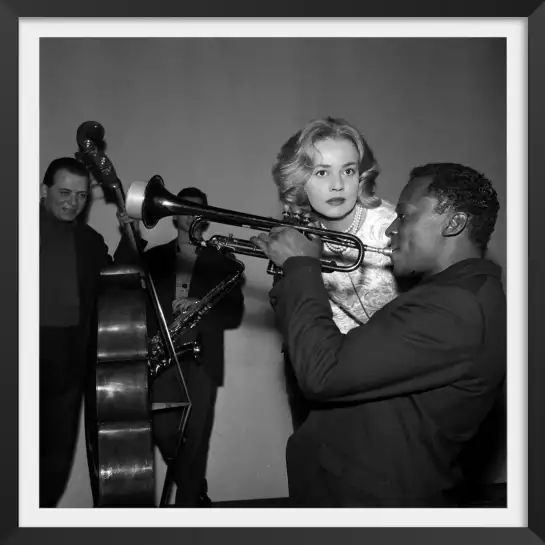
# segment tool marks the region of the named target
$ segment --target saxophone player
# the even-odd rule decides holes
[[[185,430],[185,438],[176,456],[180,415],[179,411],[161,411],[153,414],[154,439],[166,462],[173,464],[173,475],[176,487],[175,507],[205,507],[212,504],[207,494],[206,471],[208,452],[218,388],[223,384],[224,364],[224,330],[238,328],[242,320],[244,309],[242,282],[238,282],[203,318],[197,326],[184,333],[184,342],[191,342],[198,337],[203,353],[197,361],[193,355],[180,357],[180,362],[191,400],[192,407]],[[157,293],[167,324],[171,324],[177,313],[188,310],[211,290],[235,272],[233,261],[214,248],[199,248],[191,244],[188,232],[194,217],[185,215],[172,218],[178,235],[170,242],[153,247],[143,253],[156,287]],[[183,401],[183,389],[175,368],[170,367],[153,380],[152,395],[154,402],[164,402]],[[134,254],[128,240],[123,236],[114,255],[114,263],[126,265]],[[197,188],[190,187],[180,190],[177,196],[201,205],[208,205],[207,195]],[[148,338],[154,336],[158,330],[154,313],[148,311]],[[118,215],[121,224],[131,221],[126,214]],[[148,243],[143,240],[144,250]]]

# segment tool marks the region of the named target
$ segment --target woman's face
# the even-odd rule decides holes
[[[320,141],[315,144],[312,156],[313,170],[311,176],[304,186],[309,202],[313,210],[323,217],[333,220],[342,219],[352,212],[356,204],[361,185],[358,168],[359,162],[359,156],[357,148],[349,139],[332,139],[328,138]]]

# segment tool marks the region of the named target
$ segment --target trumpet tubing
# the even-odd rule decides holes
[[[322,229],[280,220],[199,204],[179,198],[166,190],[162,178],[156,174],[147,182],[134,182],[127,191],[126,208],[129,217],[142,221],[147,228],[153,228],[160,219],[171,216],[188,215],[195,217],[190,229],[189,236],[193,244],[202,246],[211,245],[245,255],[268,259],[264,252],[247,240],[217,235],[208,241],[197,240],[195,229],[200,222],[207,221],[268,232],[275,227],[291,227],[306,235],[315,235],[320,237],[322,241],[358,251],[355,261],[348,264],[340,265],[333,260],[322,260],[322,267],[325,272],[334,271],[349,272],[357,269],[362,263],[365,251],[380,253],[387,256],[391,255],[390,248],[377,248],[364,245],[358,237],[351,234]]]
[[[214,235],[201,244],[209,244],[219,249],[226,249],[241,254],[268,259],[264,252],[248,240],[237,238],[232,235]],[[392,255],[392,251],[389,247],[383,248],[373,247],[368,245],[363,244],[364,251],[367,251],[384,255],[388,257]]]

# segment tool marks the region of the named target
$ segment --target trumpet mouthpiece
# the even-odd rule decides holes
[[[390,247],[382,248],[378,248],[365,245],[363,249],[367,252],[373,252],[381,254],[390,257],[392,254],[392,250]]]

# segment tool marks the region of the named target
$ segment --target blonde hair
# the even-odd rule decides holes
[[[282,146],[272,170],[273,179],[278,188],[280,200],[284,203],[295,205],[308,212],[310,211],[310,204],[304,190],[304,186],[311,176],[313,168],[311,149],[319,142],[326,139],[344,139],[353,143],[358,150],[359,160],[358,168],[360,180],[363,184],[358,200],[364,208],[375,208],[381,205],[382,200],[374,195],[377,177],[379,173],[379,167],[371,149],[360,132],[345,120],[340,118],[327,117],[311,121],[294,135]]]

